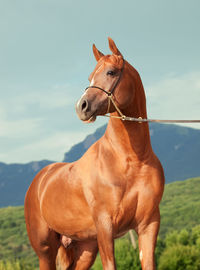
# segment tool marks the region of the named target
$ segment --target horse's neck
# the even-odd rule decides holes
[[[139,160],[145,160],[152,151],[149,132],[149,128],[148,123],[142,123],[127,121],[123,121],[112,117],[109,121],[105,136],[110,143],[112,148],[115,148],[115,151],[122,154],[122,153],[126,156],[131,156]],[[146,103],[144,91],[143,87],[141,82],[138,86],[134,99],[134,104],[132,104],[125,110],[123,112],[124,115],[132,117],[140,117],[145,118],[147,117],[146,110]]]

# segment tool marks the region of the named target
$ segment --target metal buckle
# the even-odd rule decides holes
[[[143,120],[142,117],[138,117],[138,120]],[[137,122],[141,124],[142,122],[143,121],[139,121]]]

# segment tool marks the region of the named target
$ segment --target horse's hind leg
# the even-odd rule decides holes
[[[37,254],[39,258],[39,262],[40,270],[56,270],[56,258],[59,246],[60,246],[59,239],[58,235],[53,231],[50,231],[48,237],[44,241],[39,243],[38,249],[35,249]]]
[[[60,236],[54,231],[50,229],[45,221],[42,217],[40,213],[40,209],[39,204],[35,195],[35,190],[33,189],[28,191],[26,196],[25,203],[25,214],[26,226],[29,239],[31,244],[37,255],[39,259],[40,270],[56,270],[56,258],[58,249],[60,245]]]
[[[60,246],[60,236],[55,232],[49,228],[45,222],[40,218],[36,218],[31,220],[31,225],[27,223],[27,228],[28,234],[31,244],[37,255],[39,259],[39,262],[40,270],[56,270],[56,258],[59,246]]]
[[[95,240],[89,240],[91,241],[80,242],[76,242],[73,244],[73,248],[74,252],[73,262],[71,266],[66,269],[68,270],[88,270],[93,264],[96,258],[97,252],[98,252],[98,248],[97,241]]]

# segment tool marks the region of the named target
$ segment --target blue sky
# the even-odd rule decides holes
[[[107,119],[100,118],[93,124],[85,124],[78,120],[75,111],[75,103],[88,83],[87,77],[95,66],[95,61],[92,52],[92,42],[104,53],[109,53],[107,37],[111,36],[125,57],[141,74],[147,97],[148,116],[155,118],[189,118],[200,119],[200,36],[199,32],[200,20],[199,12],[200,8],[200,1],[196,0],[188,1],[184,0],[118,1],[108,1],[34,0],[0,0],[0,145],[0,161],[9,163],[16,162],[28,162],[34,160],[49,159],[59,161],[63,159],[64,154],[71,146],[80,141],[88,134],[93,132],[98,127],[107,122]]]

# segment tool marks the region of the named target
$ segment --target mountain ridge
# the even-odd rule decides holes
[[[164,168],[166,180],[167,183],[175,181],[200,176],[200,130],[175,125],[151,124],[150,129],[151,141],[154,151],[161,161]],[[49,160],[43,160],[41,161],[37,161],[21,164],[16,163],[8,164],[0,162],[0,207],[22,205],[24,201],[24,197],[27,190],[35,175],[44,167],[54,162]],[[80,158],[91,145],[104,134],[106,128],[106,124],[95,131],[95,132],[89,135],[81,142],[73,146],[64,156],[64,162],[72,162]]]
[[[167,183],[178,180],[183,180],[187,178],[194,177],[200,175],[200,130],[176,125],[170,124],[166,124],[150,123],[150,131],[151,141],[152,147],[155,153],[161,161],[164,168],[166,181]],[[104,134],[106,128],[106,124],[98,129],[92,134],[87,136],[85,140],[75,145],[65,154],[63,162],[71,162],[80,158],[89,147],[98,139]]]

